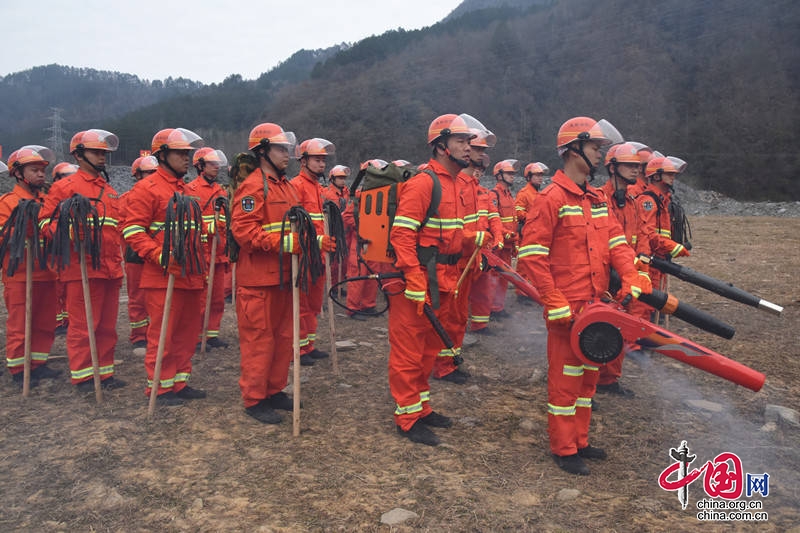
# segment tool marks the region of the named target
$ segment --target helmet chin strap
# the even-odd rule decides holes
[[[110,180],[104,165],[102,167],[95,165],[85,157],[84,149],[79,149],[77,155],[87,163],[91,168],[95,170],[98,174],[103,176],[106,182],[110,182]]]
[[[471,159],[458,159],[454,157],[446,146],[447,145],[440,145],[444,152],[451,161],[457,164],[460,168],[465,169],[470,166]]]
[[[589,168],[589,172],[588,181],[594,181],[595,173],[597,169],[594,165],[592,165],[588,158],[585,154],[583,149],[585,141],[579,139],[579,149],[575,148],[571,142],[567,147],[567,149],[576,153],[582,158]]]

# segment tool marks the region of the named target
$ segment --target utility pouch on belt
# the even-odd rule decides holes
[[[461,257],[461,254],[440,254],[437,247],[433,246],[427,247],[417,247],[417,256],[421,266],[425,267],[427,271],[428,284],[431,296],[431,304],[434,309],[438,309],[440,304],[438,282],[436,268],[436,264],[452,265],[456,265]]]
[[[127,245],[125,250],[124,257],[124,262],[131,264],[144,264],[144,260],[134,251],[130,245]]]

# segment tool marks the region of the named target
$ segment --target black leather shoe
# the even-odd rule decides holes
[[[452,372],[446,375],[439,378],[434,378],[443,381],[448,381],[457,384],[465,384],[469,376],[470,375],[457,369]]]
[[[82,393],[94,392],[94,383],[93,378],[89,379],[75,384],[76,389]]]
[[[62,372],[51,368],[46,365],[41,365],[31,371],[31,377],[38,379],[53,379],[57,377],[61,376]]]
[[[230,344],[223,340],[218,337],[211,337],[206,340],[206,344],[207,348],[227,348]]]
[[[446,428],[452,427],[452,420],[448,417],[433,411],[426,416],[419,419],[418,421],[426,425],[431,427]]]
[[[269,424],[279,424],[283,419],[282,415],[266,404],[266,400],[263,400],[256,405],[246,408],[245,409],[245,413],[262,423]]]
[[[308,354],[304,354],[300,356],[300,365],[303,366],[313,366],[315,362],[315,360]]]
[[[509,313],[504,309],[499,311],[494,311],[490,313],[490,318],[498,319],[502,319],[511,317],[511,314]]]
[[[175,393],[177,397],[186,400],[203,399],[207,397],[207,393],[202,390],[193,388],[187,385],[187,386]]]
[[[631,398],[635,396],[634,392],[621,386],[618,382],[614,382],[610,384],[598,384],[596,387],[598,393],[612,394],[624,397]]]
[[[367,317],[360,313],[354,313],[351,315],[349,315],[350,318],[357,321],[367,321]]]
[[[264,400],[268,406],[274,409],[289,411],[293,411],[293,398],[289,397],[286,393],[281,391],[275,394],[268,399]],[[302,407],[302,401],[299,406]]]
[[[578,449],[577,455],[582,458],[589,459],[594,459],[603,460],[607,458],[607,455],[604,449],[596,447],[590,445],[586,447]]]
[[[406,437],[413,442],[433,446],[437,446],[440,442],[439,438],[431,430],[418,420],[417,420],[411,428],[407,431],[402,430],[401,426],[397,426],[397,432]]]
[[[24,371],[16,374],[12,374],[12,381],[16,384],[21,388],[23,387],[24,377]],[[30,383],[30,388],[34,387],[38,385],[38,380],[31,376]]]
[[[184,400],[176,395],[173,391],[170,391],[157,396],[156,403],[157,405],[171,407],[176,406],[180,406],[184,404]]]
[[[101,387],[106,390],[112,390],[124,387],[128,384],[126,382],[113,376],[101,381]],[[89,380],[92,384],[92,391],[93,389],[93,380]]]
[[[147,341],[145,340],[138,340],[132,344],[133,349],[140,348],[146,348],[147,346]]]
[[[589,470],[582,459],[578,454],[567,456],[560,456],[553,454],[554,461],[559,468],[571,474],[585,476],[590,474]]]
[[[493,336],[496,334],[488,327],[470,331],[470,333],[475,334],[473,335],[489,336]]]
[[[329,353],[324,351],[322,351],[316,348],[315,347],[312,351],[307,354],[308,355],[312,357],[314,359],[322,359],[327,358],[329,357]]]

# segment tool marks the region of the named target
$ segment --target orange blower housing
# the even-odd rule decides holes
[[[577,316],[571,330],[571,342],[573,350],[589,364],[606,364],[620,356],[625,342],[640,344],[642,348],[662,354],[757,392],[761,389],[765,381],[765,375],[746,366],[656,325],[631,315],[611,303],[599,302],[590,302]]]

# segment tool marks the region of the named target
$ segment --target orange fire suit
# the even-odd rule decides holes
[[[323,296],[325,285],[325,276],[320,276],[313,284],[309,278],[308,292],[301,291],[300,302],[300,340],[301,354],[306,354],[313,351],[316,338],[318,323],[318,316],[322,310]],[[305,169],[301,169],[300,173],[289,182],[295,187],[301,206],[308,212],[316,231],[318,242],[324,234],[323,199],[322,189],[317,177],[312,175]],[[322,254],[324,263],[327,254]]]
[[[669,209],[671,198],[670,192],[662,192],[653,184],[649,184],[643,193],[636,197],[636,201],[641,219],[640,223],[642,237],[649,245],[651,254],[663,258],[672,258],[677,257],[685,250],[682,244],[677,243],[671,239],[672,231]],[[653,288],[664,290],[665,276],[655,268],[650,273]],[[655,194],[655,198],[649,194]]]
[[[100,256],[100,268],[95,270],[89,266],[87,270],[93,316],[100,377],[104,380],[114,376],[114,352],[117,341],[116,325],[119,305],[119,294],[123,278],[120,235],[118,226],[120,221],[119,196],[112,186],[100,175],[93,176],[82,169],[53,183],[40,213],[40,225],[46,236],[53,237],[58,221],[50,219],[57,205],[77,193],[90,199],[95,207],[102,222]],[[82,287],[79,256],[72,246],[69,265],[59,272],[59,280],[67,285],[67,310],[70,320],[66,341],[72,383],[76,384],[93,378],[93,370],[88,335],[88,328]]]
[[[518,243],[514,198],[508,186],[498,181],[497,185],[491,190],[490,197],[498,211],[503,228],[504,237],[503,241],[504,247],[497,251],[496,255],[505,262],[510,264]],[[508,283],[494,271],[490,271],[492,303],[491,312],[498,312],[504,310]]]
[[[355,221],[355,204],[360,200],[361,190],[355,192],[356,200],[353,204],[354,228],[352,239],[348,244],[347,278],[350,279],[375,273],[387,272],[393,269],[390,264],[371,261],[359,261],[359,240],[357,228]],[[376,308],[378,284],[371,280],[362,280],[360,281],[348,281],[347,289],[346,305],[348,309],[348,314],[354,314],[349,310],[360,311]]]
[[[284,176],[278,177],[272,172],[264,173],[262,169],[256,169],[236,189],[231,207],[231,230],[236,241],[241,247],[237,264],[236,308],[240,342],[241,372],[239,383],[245,409],[283,390],[288,382],[288,369],[293,356],[292,313],[291,239],[287,222],[285,232],[281,234],[283,217],[290,208],[300,203],[294,188]],[[287,253],[280,254],[282,241],[287,243]]]
[[[218,239],[215,260],[215,267],[208,324],[207,339],[218,337],[225,306],[225,276],[230,267],[230,262],[225,252],[227,223],[223,210],[219,214],[219,224],[215,225],[215,203],[218,198],[227,198],[227,192],[216,182],[209,182],[199,175],[195,180],[186,185],[185,193],[193,197],[201,207],[204,225],[204,230],[213,229],[210,235],[206,230],[200,239],[204,241],[206,272],[210,273],[212,239]],[[206,281],[203,294],[207,294],[208,286],[208,281]]]
[[[331,183],[328,187],[322,188],[323,201],[328,200],[332,201],[337,204],[341,213],[345,229],[346,244],[349,250],[353,250],[356,244],[354,244],[355,234],[354,204],[350,200],[350,193],[348,187],[343,187],[340,189]],[[345,279],[345,272],[347,269],[347,265],[342,265],[337,258],[331,264],[331,276],[332,284],[336,283],[341,279]]]
[[[524,224],[529,212],[533,214],[531,210],[535,199],[539,192],[531,183],[527,183],[517,194],[515,200],[515,213],[518,224]]]
[[[579,312],[587,301],[598,298],[608,289],[610,265],[624,277],[636,274],[633,250],[627,245],[622,227],[616,219],[608,214],[608,200],[602,191],[587,184],[585,191],[558,169],[551,185],[538,196],[534,206],[536,213],[527,219],[518,259],[518,271],[535,286],[546,301],[552,299],[564,302],[565,308],[546,307],[545,315],[548,331],[548,429],[552,453],[561,456],[575,455],[578,449],[588,446],[588,433],[591,415],[591,403],[598,377],[598,366],[585,364],[571,349],[569,327],[561,324],[564,319]]]
[[[125,275],[128,298],[128,312],[130,328],[129,339],[131,343],[146,342],[147,338],[147,330],[150,323],[145,304],[145,295],[141,285],[141,276],[143,268],[143,261],[127,243],[123,243],[125,250],[124,254],[125,264]],[[120,196],[120,208],[123,221],[127,213],[127,197],[131,191],[127,191]]]
[[[639,254],[649,255],[649,243],[647,239],[638,239],[641,232],[641,218],[636,201],[629,191],[633,185],[627,187],[624,205],[620,207],[614,197],[615,190],[613,180],[609,179],[601,188],[609,202],[609,210],[621,225],[625,234],[627,243]],[[637,347],[626,344],[626,348],[621,355],[609,363],[600,367],[598,385],[608,385],[617,381],[622,376],[622,368],[626,352]],[[629,313],[648,321],[652,308],[637,299],[629,304]],[[639,264],[639,268],[647,270],[645,264]]]
[[[164,308],[168,278],[160,263],[164,238],[167,206],[175,192],[185,194],[185,182],[160,165],[156,172],[140,180],[127,196],[127,212],[122,231],[125,240],[145,262],[141,273],[141,286],[145,292],[145,305],[153,327],[148,327],[145,366],[148,379],[145,394],[149,395],[152,387],[161,326],[164,316]],[[161,371],[157,394],[161,395],[171,391],[177,393],[186,387],[192,371],[192,358],[202,327],[204,272],[198,272],[194,266],[186,265],[186,274],[176,273]],[[186,238],[199,240],[200,228],[189,228]]]
[[[56,294],[56,273],[45,266],[43,270],[37,260],[33,262],[33,275],[31,347],[31,370],[46,363],[54,340],[54,332],[58,310]],[[7,311],[6,332],[6,363],[11,374],[17,374],[24,371],[25,318],[26,314],[26,280],[27,255],[20,261],[13,275],[8,274],[8,255],[3,259],[3,271],[4,297]],[[45,199],[38,194],[34,194],[17,183],[12,191],[0,196],[0,231],[21,200],[36,200],[42,203]]]
[[[469,294],[470,316],[470,331],[477,331],[487,328],[492,310],[494,279],[489,271],[477,271],[474,277]],[[493,244],[504,239],[504,233],[500,215],[495,204],[490,197],[494,195],[486,188],[480,185],[479,180],[473,177],[476,193],[476,199],[478,206],[478,229],[489,230]]]
[[[66,286],[62,283],[56,280],[57,307],[56,322],[56,327],[62,327],[66,328],[68,325],[68,313],[66,307]]]
[[[453,294],[461,272],[457,266],[463,252],[471,253],[472,249],[465,249],[463,223],[465,208],[456,176],[449,175],[443,166],[431,159],[428,167],[438,175],[443,190],[438,212],[421,227],[432,198],[433,180],[427,173],[419,173],[406,182],[399,197],[397,211],[390,233],[390,240],[396,254],[396,265],[407,278],[425,276],[429,284],[432,276],[439,288],[428,286],[427,292],[419,295],[407,286],[405,294],[395,290],[389,298],[389,338],[390,342],[389,371],[390,391],[396,403],[395,423],[407,432],[419,418],[426,416],[431,412],[428,380],[437,356],[444,346],[427,319],[417,313],[419,298],[429,298],[434,291],[438,291],[439,308],[434,311],[441,321],[452,320],[458,313]],[[429,272],[417,254],[436,253],[436,272]]]

